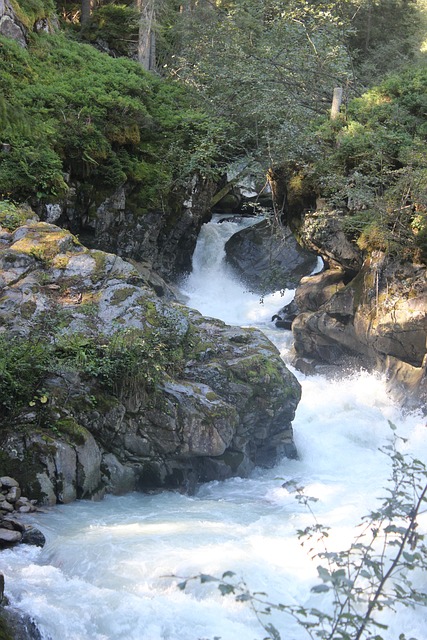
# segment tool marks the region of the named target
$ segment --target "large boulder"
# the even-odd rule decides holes
[[[0,35],[10,38],[14,40],[23,47],[27,47],[27,31],[21,20],[17,16],[11,3],[9,0],[0,0]]]
[[[354,242],[350,240],[343,226],[343,212],[322,208],[315,211],[306,212],[300,221],[298,227],[298,235],[303,245],[321,257],[326,264],[332,269],[341,269],[352,276],[356,275],[362,267],[363,261],[363,254]]]
[[[313,270],[317,262],[316,256],[300,246],[289,228],[274,225],[270,220],[264,220],[256,224],[240,231],[233,235],[225,245],[226,259],[237,271],[243,282],[249,286],[254,292],[264,294],[284,288],[293,288],[299,282],[300,278]]]
[[[386,256],[380,252],[376,252],[366,260],[359,274],[346,285],[339,281],[331,286],[339,288],[335,293],[331,290],[329,280],[325,280],[326,288],[324,297],[318,291],[315,298],[320,304],[316,310],[313,299],[303,293],[297,294],[304,311],[297,316],[292,325],[295,341],[295,349],[298,356],[332,364],[349,357],[357,357],[364,366],[374,366],[386,372],[394,386],[403,389],[409,405],[422,404],[427,394],[426,363],[427,307],[427,282],[425,266],[405,262]],[[310,281],[305,281],[302,288],[314,290],[319,281],[317,276],[317,283],[310,287]]]
[[[174,487],[191,490],[197,482],[246,474],[256,465],[273,464],[280,455],[295,456],[291,423],[300,395],[299,383],[284,365],[274,345],[258,330],[233,328],[156,295],[139,271],[130,263],[116,255],[85,248],[69,232],[46,222],[30,221],[12,233],[3,233],[0,254],[0,311],[2,318],[0,337],[6,335],[16,347],[16,335],[31,346],[44,344],[43,371],[28,379],[15,404],[3,397],[5,411],[1,421],[1,445],[0,460],[3,473],[17,478],[25,494],[45,504],[64,503],[79,498],[101,498],[105,490],[118,494],[134,488]]]

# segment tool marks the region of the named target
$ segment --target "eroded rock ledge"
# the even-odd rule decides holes
[[[101,498],[105,491],[116,493],[160,487],[192,489],[197,482],[246,474],[257,464],[270,465],[281,455],[295,456],[291,424],[300,395],[299,383],[284,365],[275,347],[260,331],[231,327],[174,303],[158,298],[135,267],[118,256],[85,248],[70,233],[54,225],[32,220],[12,233],[3,230],[0,239],[0,291],[1,337],[22,342],[39,336],[49,356],[43,376],[36,381],[31,397],[8,409],[1,423],[1,473],[15,477],[27,496],[45,504],[65,503],[78,498]],[[146,355],[139,370],[130,359],[128,369],[123,357],[140,358],[139,350]]]
[[[390,391],[408,408],[427,408],[427,364],[426,347],[427,325],[427,273],[425,265],[417,264],[375,250],[366,256],[343,234],[339,216],[333,211],[307,215],[300,232],[306,243],[321,256],[329,269],[319,274],[303,278],[297,290],[293,304],[278,313],[282,322],[292,322],[297,367],[307,372],[312,371],[318,364],[341,365],[347,362],[387,373]]]

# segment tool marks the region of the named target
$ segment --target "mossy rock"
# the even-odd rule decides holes
[[[88,432],[86,428],[82,426],[71,416],[61,418],[54,423],[54,427],[57,432],[68,440],[72,443],[79,445],[83,445],[86,441],[88,436]]]

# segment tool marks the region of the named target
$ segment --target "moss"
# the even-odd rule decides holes
[[[91,277],[92,282],[95,283],[99,281],[105,274],[107,255],[105,252],[101,251],[93,250],[95,251],[91,251],[91,256],[95,261],[95,268],[93,273]]]
[[[122,287],[124,288],[116,289],[114,292],[110,300],[110,304],[115,305],[116,305],[124,301],[135,293],[135,288],[131,287]]]
[[[11,232],[15,231],[19,227],[25,223],[29,217],[34,216],[33,212],[25,207],[20,207],[15,205],[7,200],[0,201],[0,226]]]
[[[19,4],[16,0],[11,0],[11,4],[15,13],[18,18],[27,29],[32,30],[35,22],[40,19],[48,17],[54,13],[55,8],[53,4],[50,0],[19,0]]]
[[[219,400],[219,396],[214,392],[212,391],[210,391],[206,393],[206,396],[205,396],[208,401],[213,402]]]
[[[109,394],[108,395],[101,392],[97,392],[95,398],[96,406],[98,411],[103,415],[108,413],[115,408],[120,405],[120,403],[117,398]]]
[[[159,313],[158,313],[156,305],[152,302],[146,299],[145,300],[145,313],[147,321],[153,326],[158,326],[159,324]]]
[[[72,417],[63,417],[55,422],[54,425],[55,428],[60,434],[68,436],[72,443],[79,445],[83,445],[87,439],[87,430],[83,427]]]
[[[278,365],[273,361],[262,355],[256,354],[243,358],[233,365],[232,370],[241,380],[253,383],[267,384],[272,383],[278,383],[283,381],[283,375]]]
[[[37,308],[37,304],[33,301],[29,301],[22,303],[20,306],[20,312],[22,317],[26,319],[27,319],[31,318],[34,314]]]
[[[50,264],[54,258],[60,251],[61,241],[69,237],[69,233],[64,230],[57,230],[53,231],[49,229],[42,223],[37,223],[40,228],[39,234],[37,227],[33,227],[25,236],[13,244],[13,250],[21,252],[30,255],[46,264]]]
[[[70,257],[64,254],[60,254],[56,256],[55,256],[52,261],[52,267],[59,269],[65,270],[67,268],[69,261]]]
[[[21,458],[16,458],[10,457],[5,451],[0,451],[0,467],[3,473],[16,479],[19,483],[23,493],[30,499],[35,499],[40,502],[45,497],[42,493],[40,484],[37,478],[37,474],[44,472],[45,468],[40,460],[51,457],[55,454],[56,449],[50,441],[46,443],[36,442],[31,443],[25,451]],[[24,428],[28,430],[28,424]]]
[[[3,617],[3,613],[0,609],[0,640],[14,640],[14,635],[13,631],[10,627],[7,622]]]

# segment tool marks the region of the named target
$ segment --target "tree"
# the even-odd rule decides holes
[[[93,4],[93,0],[82,0],[81,5],[81,15],[80,20],[82,27],[86,26],[89,23],[92,12]]]
[[[241,156],[248,170],[264,176],[268,172],[274,193],[283,191],[283,184],[278,185],[277,176],[286,176],[286,166],[293,162],[311,158],[314,150],[312,142],[307,133],[307,124],[320,113],[326,113],[330,108],[332,94],[335,86],[347,87],[351,75],[348,55],[344,44],[346,25],[338,12],[334,8],[336,3],[275,0],[229,0],[219,3],[193,3],[189,9],[177,15],[174,34],[179,46],[169,61],[167,68],[171,76],[192,89],[205,110],[222,118],[229,123],[229,148],[225,150],[231,160]],[[283,209],[283,197],[276,204],[277,214]]]
[[[136,6],[140,15],[138,45],[138,60],[143,67],[148,71],[154,70],[156,65],[155,63],[156,49],[155,26],[156,17],[155,4],[155,0],[136,0]]]

